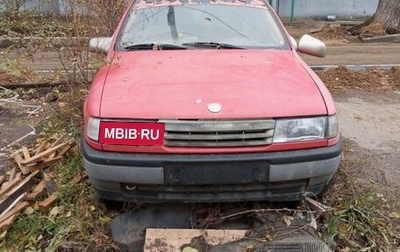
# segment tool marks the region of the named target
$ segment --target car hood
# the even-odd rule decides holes
[[[300,61],[295,57],[291,51],[279,50],[172,50],[168,51],[117,52],[112,62],[104,85],[101,103],[100,117],[106,118],[163,119],[234,118],[263,118],[288,117],[314,115],[323,115],[327,113],[323,98],[317,86]],[[209,112],[208,107],[210,103],[219,103],[223,109],[218,113]]]

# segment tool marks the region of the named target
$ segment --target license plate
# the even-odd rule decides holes
[[[99,139],[100,143],[106,144],[125,145],[136,145],[155,146],[159,146],[163,145],[164,139],[165,124],[159,123],[147,123],[125,122],[100,122],[100,132]]]

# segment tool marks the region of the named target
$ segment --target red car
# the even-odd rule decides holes
[[[342,149],[335,106],[329,91],[317,76],[301,59],[298,52],[324,57],[325,44],[307,35],[297,44],[287,33],[279,19],[266,1],[258,0],[182,0],[178,1],[136,0],[130,3],[113,37],[91,39],[90,49],[106,52],[109,63],[100,69],[94,80],[84,106],[84,131],[81,144],[85,169],[100,198],[123,201],[150,202],[176,201],[189,202],[268,201],[284,201],[299,200],[308,192],[318,195],[328,187],[339,165]]]

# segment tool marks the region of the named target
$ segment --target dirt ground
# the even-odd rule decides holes
[[[398,126],[400,122],[400,91],[388,91],[384,92],[380,91],[371,92],[361,91],[350,91],[336,94],[334,96],[339,115],[341,126],[341,133],[347,140],[349,144],[349,149],[343,158],[352,161],[357,161],[354,166],[347,170],[358,182],[372,188],[376,188],[378,192],[383,193],[387,199],[397,201],[400,190],[400,171],[399,167],[400,153],[398,146],[400,146],[400,132]]]
[[[41,122],[45,119],[47,112],[52,110],[56,105],[56,97],[50,97],[54,93],[52,90],[44,88],[38,89],[5,89],[0,85],[0,169],[0,174],[5,172],[10,164],[9,159],[10,154],[16,149],[19,149],[23,144],[27,143],[39,135],[37,135],[42,130],[39,129]],[[13,76],[6,80],[17,80]],[[2,75],[0,75],[0,80],[4,80]]]
[[[323,71],[316,71],[319,76],[324,82],[328,88],[332,93],[344,92],[350,90],[357,90],[374,92],[375,91],[389,91],[396,90],[400,89],[400,67],[391,67],[389,70],[375,69],[352,71],[347,68],[343,65],[339,65],[338,67],[329,70]]]

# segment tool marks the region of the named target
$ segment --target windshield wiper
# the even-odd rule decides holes
[[[187,42],[189,43],[184,43],[181,45],[188,46],[199,47],[203,48],[207,48],[224,49],[245,49],[242,47],[230,44],[215,42]]]
[[[168,44],[149,43],[145,43],[141,44],[138,44],[130,45],[123,48],[128,51],[143,50],[183,50],[187,49],[187,47],[182,45]]]

